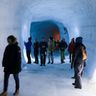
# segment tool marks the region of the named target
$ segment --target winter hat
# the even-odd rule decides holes
[[[76,43],[82,43],[83,39],[82,37],[77,37],[76,39]]]

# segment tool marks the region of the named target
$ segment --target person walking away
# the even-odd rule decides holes
[[[73,87],[76,88],[82,89],[81,75],[83,70],[85,60],[83,59],[84,57],[83,56],[82,49],[86,50],[86,48],[84,44],[82,42],[83,37],[82,39],[82,37],[78,37],[77,36],[76,41],[73,57],[74,55],[73,62],[74,63],[72,63],[74,67],[75,75],[75,83],[71,83],[75,86]]]
[[[50,63],[53,64],[54,62],[53,54],[54,48],[54,42],[53,37],[50,37],[48,43],[48,61],[49,59],[48,64]]]
[[[15,84],[16,84],[15,91],[13,94],[15,96],[19,94],[19,73],[21,70],[21,51],[19,46],[18,45],[16,38],[12,35],[8,36],[7,40],[8,44],[6,48],[5,49],[3,57],[2,65],[4,68],[4,84],[3,91],[0,95],[1,96],[7,96],[8,84],[8,80],[10,75],[12,74],[14,76]]]
[[[44,37],[43,37],[41,42],[40,43],[40,59],[41,65],[40,66],[44,65],[45,67],[46,59],[47,49],[48,45]]]
[[[65,57],[65,49],[67,48],[67,44],[64,38],[60,41],[60,42],[59,46],[61,54],[61,63],[62,63],[66,62],[64,61]]]
[[[31,50],[32,46],[31,37],[29,37],[28,40],[28,42],[24,42],[26,48],[26,52],[27,60],[28,60],[27,64],[31,64]]]
[[[38,64],[39,62],[38,58],[39,48],[39,43],[37,39],[35,39],[35,41],[33,45],[34,51],[35,62],[34,63]]]

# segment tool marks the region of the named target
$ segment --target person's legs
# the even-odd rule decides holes
[[[0,95],[1,96],[7,96],[8,83],[9,78],[10,74],[5,72],[4,75],[4,84],[3,91]]]
[[[60,52],[61,58],[61,64],[62,62],[62,51]]]
[[[64,63],[64,51],[61,51],[61,63]]]
[[[34,63],[36,63],[36,55],[34,51],[34,56],[35,60]]]
[[[38,54],[36,53],[34,53],[35,61],[34,63],[38,64],[39,63],[38,60]]]
[[[40,59],[41,65],[39,66],[42,66],[43,62],[43,57],[41,53],[40,55]]]
[[[48,65],[50,62],[50,52],[48,52]]]
[[[76,76],[75,87],[76,88],[80,88],[81,90],[82,86],[81,81],[81,77],[78,73]]]
[[[31,63],[30,51],[25,52],[27,53],[28,64],[29,63]]]
[[[12,94],[15,95],[19,93],[19,74],[17,73],[18,74],[13,74],[16,86],[15,87],[15,92]]]
[[[53,51],[51,51],[51,61],[52,65],[54,62],[53,55]]]
[[[71,62],[71,53],[69,53],[69,54],[70,64]]]
[[[75,83],[75,88],[80,88],[81,90],[82,87],[81,78],[82,66],[81,65],[77,67],[76,66],[76,70]]]
[[[16,86],[15,89],[18,90],[19,88],[19,74],[17,73],[18,74],[13,74]]]
[[[65,64],[65,49],[63,52],[63,61]]]
[[[43,63],[45,67],[46,59],[46,54],[44,54],[43,59]]]
[[[37,53],[35,59],[36,57],[36,63],[38,64],[39,63],[38,59],[38,55]]]
[[[74,70],[74,77],[73,75],[72,79],[75,79],[76,74],[75,67]]]
[[[10,74],[5,72],[4,75],[4,87],[3,91],[7,91],[8,87],[8,82]]]

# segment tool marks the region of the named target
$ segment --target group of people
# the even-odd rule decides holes
[[[34,63],[38,64],[39,63],[39,59],[38,58],[40,52],[40,63],[41,67],[43,64],[45,67],[46,59],[47,54],[48,56],[48,65],[49,63],[53,64],[54,63],[54,59],[53,56],[54,58],[53,54],[55,50],[55,44],[54,40],[52,36],[50,36],[48,41],[48,43],[44,37],[43,37],[41,42],[37,42],[39,41],[36,39],[35,40],[33,44],[32,45],[31,38],[31,37],[28,38],[28,42],[26,42],[24,43],[26,48],[26,53],[28,61],[27,63],[30,64],[31,62],[31,50],[33,46],[34,52],[35,62]],[[59,47],[61,55],[61,63],[64,63],[65,55],[64,53],[66,48],[67,48],[68,45],[67,44],[64,38],[60,41],[59,46]]]
[[[5,49],[2,62],[2,66],[4,67],[4,86],[3,91],[0,95],[1,96],[7,96],[8,85],[8,81],[10,74],[13,74],[16,86],[15,85],[15,90],[13,94],[15,96],[17,96],[19,93],[19,73],[21,70],[21,50],[19,46],[18,47],[18,43],[16,37],[12,35],[11,35],[9,36],[8,36],[7,40],[8,44],[6,48]],[[69,57],[70,57],[71,68],[74,68],[74,75],[75,81],[76,82],[72,83],[75,87],[76,88],[82,89],[81,78],[83,71],[83,69],[87,55],[86,57],[86,48],[84,44],[82,43],[83,39],[82,37],[77,37],[75,41],[74,38],[72,40],[69,45],[69,47],[65,41],[65,39],[62,39],[59,44],[59,48],[61,53],[61,63],[64,63],[64,52],[67,47],[68,47],[68,52],[70,53]],[[42,38],[42,41],[39,43],[36,39],[33,45],[34,50],[35,62],[36,63],[38,64],[39,63],[38,58],[38,54],[40,49],[40,60],[41,66],[44,65],[45,67],[46,59],[46,55],[48,52],[48,59],[49,61],[47,62],[53,64],[54,62],[53,56],[54,46],[54,40],[52,36],[51,36],[48,41],[48,43],[47,43],[45,38]],[[28,42],[24,42],[24,43],[26,47],[26,52],[28,59],[28,63],[31,63],[31,58],[30,58],[32,42],[30,37],[29,39],[28,37]]]
[[[69,44],[68,46],[64,38],[59,42],[59,47],[61,59],[61,63],[66,63],[64,62],[65,56],[65,50],[68,49],[69,54],[69,58],[71,65],[71,69],[75,68],[74,69],[74,75],[75,76],[71,77],[75,79],[75,82],[71,84],[74,85],[75,88],[79,88],[80,90],[82,88],[81,77],[83,73],[84,66],[86,66],[86,62],[85,62],[87,57],[86,48],[84,44],[83,43],[83,39],[82,37],[78,37],[77,36],[76,41],[73,37],[70,43]],[[54,46],[54,40],[52,36],[50,36],[49,41],[48,39],[48,43],[44,37],[43,37],[41,42],[38,42],[37,39],[35,41],[33,45],[34,51],[35,62],[33,62],[38,64],[39,62],[38,58],[39,50],[40,48],[40,63],[41,67],[43,65],[45,66],[46,61],[46,57],[48,53],[48,65],[49,63],[53,64],[54,62],[53,54],[54,52],[55,47]],[[31,43],[29,39],[29,42],[26,43],[25,47],[26,45],[26,50],[27,50],[27,48],[29,45],[30,47],[28,48],[31,48],[32,45],[32,41]],[[30,63],[30,59],[28,59],[28,63]],[[27,45],[28,43],[28,45],[27,47],[26,44]],[[28,55],[27,51],[26,51],[26,52]],[[30,57],[29,55],[28,58]]]
[[[69,44],[68,50],[70,55],[69,56],[70,58],[71,68],[74,68],[74,76],[72,78],[76,79],[75,80],[74,84],[73,82],[72,85],[74,85],[74,88],[78,88],[81,89],[82,88],[81,77],[83,73],[84,67],[86,65],[86,61],[85,63],[87,57],[86,48],[84,44],[83,43],[83,38],[81,37],[77,37],[75,41],[73,37],[71,41]]]

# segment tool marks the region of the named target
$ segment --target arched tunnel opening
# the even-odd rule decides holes
[[[49,37],[52,36],[55,38],[53,39],[57,41],[58,39],[60,42],[60,32],[58,27],[54,22],[50,21],[41,21],[39,22],[32,22],[31,25],[30,31],[30,35],[32,38],[33,41],[35,38],[38,38],[39,41],[41,41],[42,37],[45,37],[48,42]]]
[[[55,45],[54,50],[54,57],[57,56],[59,57],[60,53],[59,52],[59,44],[62,38],[63,40],[63,37],[68,45],[69,43],[69,34],[67,29],[61,22],[57,22],[52,20],[45,20],[41,21],[31,22],[30,26],[30,30],[29,37],[33,38],[32,39],[32,42],[33,44],[36,38],[40,43],[42,39],[42,37],[45,37],[46,41],[48,42],[48,41],[51,35],[53,37],[54,41],[54,47]],[[31,58],[32,56],[31,60],[34,61],[34,55],[33,57],[34,53],[33,55],[34,51],[33,53],[34,50],[32,46],[32,49],[31,56],[32,54]],[[24,51],[24,55],[25,61],[27,61],[25,49]],[[66,48],[65,54],[67,57],[68,53],[67,49]]]
[[[65,38],[65,39],[67,42],[68,44],[69,40],[69,35],[66,27],[61,23],[51,20],[47,20],[43,21],[31,22],[30,29],[30,36],[32,37],[32,41],[34,41],[35,38],[38,38],[39,42],[42,38],[42,37],[46,37],[47,42],[49,38],[51,36],[53,36],[53,37],[55,41],[59,41],[63,38]]]

